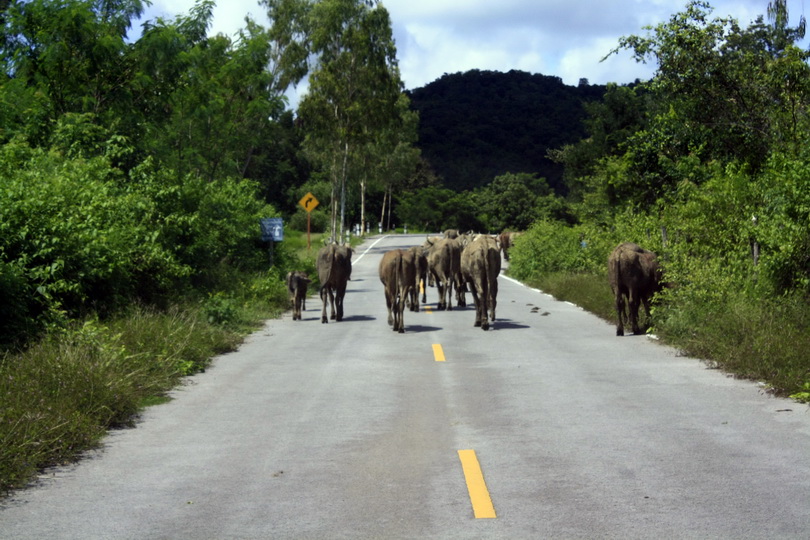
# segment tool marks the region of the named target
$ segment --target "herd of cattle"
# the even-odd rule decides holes
[[[505,260],[509,260],[508,252],[518,233],[503,233],[499,236],[464,234],[449,229],[442,237],[428,238],[424,244],[406,249],[393,249],[384,254],[379,266],[379,276],[384,288],[389,324],[395,332],[405,332],[404,315],[406,307],[415,312],[420,311],[420,292],[422,303],[426,302],[426,288],[435,285],[439,298],[437,310],[451,310],[454,294],[457,307],[466,307],[466,293],[471,292],[476,309],[474,325],[487,331],[495,317],[502,251]],[[624,335],[624,323],[628,321],[634,334],[641,333],[638,321],[638,307],[643,304],[649,318],[651,297],[662,288],[661,271],[655,254],[632,243],[622,243],[610,255],[608,261],[609,282],[614,294],[618,319],[616,335]],[[327,305],[331,305],[331,320],[341,321],[343,317],[343,303],[348,282],[351,277],[352,248],[344,245],[330,244],[318,251],[316,266],[321,285],[320,296],[323,304],[321,322],[328,323]],[[287,283],[294,320],[301,320],[310,279],[305,273],[296,271],[288,274]]]

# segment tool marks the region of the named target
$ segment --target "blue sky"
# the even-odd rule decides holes
[[[626,53],[612,56],[604,62],[599,61],[616,46],[620,36],[644,33],[643,27],[666,21],[672,14],[684,10],[688,1],[656,0],[383,0],[391,16],[401,75],[407,89],[421,87],[448,73],[463,72],[472,69],[507,71],[514,69],[560,77],[567,84],[576,85],[582,77],[599,84],[611,82],[626,83],[651,77],[655,66],[638,64]],[[269,24],[264,11],[255,0],[220,0],[214,11],[212,34],[222,33],[232,36],[244,25],[244,17],[249,14],[260,24]],[[710,0],[716,17],[733,16],[744,27],[758,16],[766,13],[768,0]],[[155,0],[144,18],[171,17],[188,11],[194,0]],[[796,24],[805,11],[804,0],[787,0],[791,23]]]

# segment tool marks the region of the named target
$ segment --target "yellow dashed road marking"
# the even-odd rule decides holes
[[[440,344],[432,344],[435,361],[439,362],[443,362],[446,360],[445,357],[442,347]]]
[[[497,518],[491,499],[491,498],[485,483],[480,465],[474,450],[459,450],[458,454],[461,461],[474,513],[475,519]]]

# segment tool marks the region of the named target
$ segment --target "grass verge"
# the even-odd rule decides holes
[[[88,319],[54,332],[20,352],[0,354],[0,494],[23,487],[43,468],[75,460],[81,453],[98,445],[108,429],[132,425],[142,408],[166,401],[167,392],[179,384],[182,378],[204,370],[213,356],[236,349],[246,334],[258,327],[259,321],[278,315],[286,309],[287,298],[280,270],[271,269],[266,275],[241,276],[238,285],[229,292],[211,293],[201,300],[188,301],[164,311],[135,307],[111,320]]]

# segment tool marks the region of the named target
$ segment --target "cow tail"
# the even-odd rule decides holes
[[[399,293],[401,289],[400,282],[401,284],[401,277],[404,273],[403,265],[404,263],[403,259],[403,255],[400,251],[397,258],[397,263],[395,266],[394,281],[395,287],[394,285],[395,293],[394,301],[398,306],[398,302],[404,302],[404,298],[399,298]]]
[[[484,263],[484,277],[486,278],[481,281],[486,290],[482,291],[482,295],[487,295],[485,301],[489,304],[489,292],[491,287],[489,282],[490,276],[490,261],[489,259],[490,251],[487,246],[483,259]],[[486,317],[486,313],[484,316]]]
[[[333,244],[328,251],[327,258],[327,263],[328,261],[327,267],[328,269],[326,273],[326,279],[322,284],[322,286],[326,286],[331,280],[331,275],[334,269],[336,251]]]

